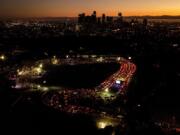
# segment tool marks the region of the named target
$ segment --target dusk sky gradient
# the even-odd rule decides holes
[[[44,17],[49,17],[70,16],[68,17],[76,16],[80,13],[84,12],[88,14],[89,14],[94,10],[96,10],[98,15],[101,15],[102,13],[106,13],[106,15],[116,16],[118,12],[122,12],[124,16],[141,15],[180,15],[180,0],[0,0],[0,16],[11,16]]]

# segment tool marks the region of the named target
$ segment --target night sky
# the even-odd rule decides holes
[[[103,13],[105,13],[108,15],[116,16],[118,12],[122,12],[124,16],[139,15],[180,15],[180,0],[0,0],[0,16],[29,16],[33,17],[36,16],[42,17],[47,16],[51,17],[66,16],[77,16],[78,13],[85,12],[89,14],[94,10],[96,10],[99,16]]]

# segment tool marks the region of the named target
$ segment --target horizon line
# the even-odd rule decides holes
[[[78,18],[78,16],[0,16],[0,18]],[[180,15],[123,15],[125,16],[121,16],[124,17],[180,17]],[[119,16],[115,16],[111,15],[113,16],[108,15],[106,16],[113,17],[117,17]],[[103,17],[101,16],[96,16],[99,17]],[[89,16],[88,14],[87,16]]]

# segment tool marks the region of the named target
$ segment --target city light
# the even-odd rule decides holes
[[[23,73],[24,72],[20,71],[19,70],[18,75],[22,75]]]
[[[58,60],[56,59],[55,59],[51,62],[55,65],[58,64]]]
[[[46,84],[46,81],[44,79],[43,83]]]
[[[69,57],[69,55],[66,55],[67,60]]]
[[[42,87],[39,85],[37,85],[37,88],[40,89]]]
[[[42,62],[40,65],[39,63],[39,68],[42,68],[43,66]]]
[[[51,61],[53,65],[59,64],[58,63],[58,58],[57,60],[56,56],[53,56],[52,60]]]
[[[109,92],[109,89],[107,88],[106,87],[105,92]]]
[[[5,59],[5,55],[1,55],[0,58],[3,62]]]
[[[127,80],[125,78],[121,77],[117,79],[119,79],[119,80],[123,81]]]
[[[19,76],[23,75],[23,71],[20,71],[18,68],[17,73]]]
[[[98,128],[103,129],[107,126],[107,123],[103,122],[99,122],[98,124]]]
[[[94,58],[98,57],[95,55],[90,56],[93,58]]]
[[[120,80],[116,80],[116,84],[121,84],[121,81]]]
[[[42,73],[43,64],[42,63],[38,65],[40,66],[34,68],[35,72],[38,74]]]
[[[97,57],[97,62],[103,62],[104,58],[103,60],[103,57],[99,57],[98,59]]]
[[[106,128],[108,126],[114,126],[115,123],[111,121],[113,120],[107,118],[103,119],[105,118],[98,120],[97,121],[97,128],[102,129]]]
[[[133,58],[130,56],[127,58],[130,60]]]
[[[42,71],[42,68],[35,68],[36,71],[39,75]]]
[[[43,87],[42,90],[44,91],[48,91],[50,89],[47,87]]]
[[[117,61],[120,61],[122,59],[119,57],[117,57]]]

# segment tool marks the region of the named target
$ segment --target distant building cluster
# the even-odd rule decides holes
[[[119,28],[125,28],[142,24],[142,28],[143,27],[148,25],[148,20],[147,18],[143,18],[141,22],[141,24],[137,18],[129,18],[127,21],[127,17],[123,17],[122,13],[120,12],[116,15],[118,16],[107,16],[103,13],[101,17],[97,16],[97,12],[95,11],[93,11],[91,15],[87,15],[84,13],[80,13],[78,16],[78,23],[77,23],[75,31],[77,32],[94,33],[94,30],[96,34],[98,33],[105,32],[109,32],[113,30],[119,30]]]
[[[95,11],[93,11],[92,15],[87,15],[84,13],[79,14],[78,19],[78,23],[81,24],[86,24],[90,23],[97,24],[112,23],[114,22],[112,21],[119,21],[117,22],[122,23],[123,19],[122,13],[118,13],[118,17],[114,20],[114,17],[110,16],[106,16],[105,14],[102,14],[102,17],[97,17],[97,12]]]

